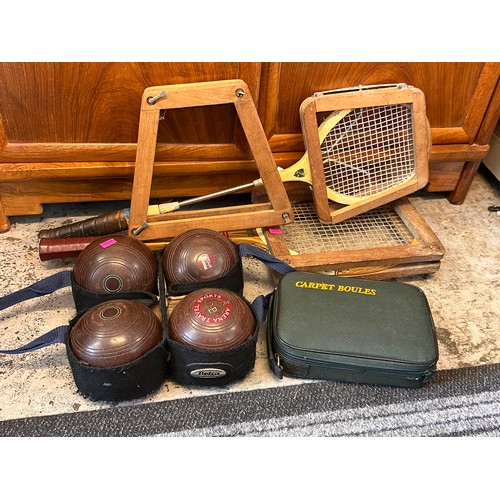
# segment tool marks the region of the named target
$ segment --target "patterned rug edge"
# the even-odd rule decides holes
[[[411,389],[343,383],[332,381],[316,381],[302,384],[186,398],[100,410],[0,421],[0,437],[138,437],[163,436],[411,436],[500,436],[500,364],[439,371],[423,388]]]

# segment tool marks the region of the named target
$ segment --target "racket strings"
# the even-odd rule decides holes
[[[308,201],[294,203],[292,207],[295,215],[294,221],[290,224],[281,227],[284,240],[288,248],[300,254],[313,254],[338,251],[411,245],[414,240],[414,236],[393,208],[388,205],[383,206],[336,224],[322,224],[317,217],[313,203]]]
[[[414,136],[413,131],[412,108],[406,105],[389,105],[375,107],[354,109],[328,133],[321,145],[326,185],[335,192],[345,196],[356,197],[365,197],[373,195],[404,182],[415,174]]]

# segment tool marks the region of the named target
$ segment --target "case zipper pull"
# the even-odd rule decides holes
[[[281,362],[279,354],[275,353],[272,357],[269,358],[271,370],[277,378],[282,379],[283,377],[282,370],[283,372],[283,367],[281,366]]]

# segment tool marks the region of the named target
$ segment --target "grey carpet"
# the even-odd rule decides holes
[[[430,382],[420,389],[408,389],[339,383],[332,381],[322,381],[289,386],[185,398],[161,402],[49,416],[0,421],[0,436],[271,436],[500,436],[500,365],[496,364],[437,372]]]

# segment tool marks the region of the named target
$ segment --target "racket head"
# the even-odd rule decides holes
[[[428,165],[430,128],[425,112],[425,98],[420,90],[403,84],[378,88],[359,88],[317,94],[303,102],[300,111],[304,140],[308,153],[312,184],[316,202],[324,207],[330,202],[358,207],[357,215],[364,204],[369,209],[415,191],[424,186],[428,180]],[[343,113],[342,119],[338,120],[331,118]]]

